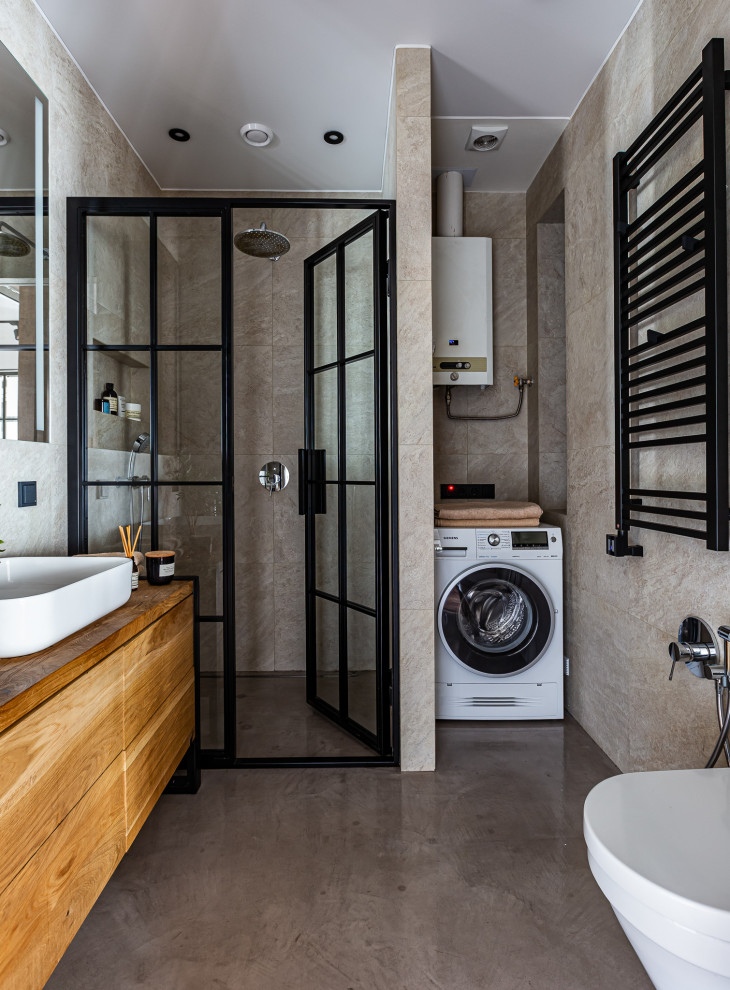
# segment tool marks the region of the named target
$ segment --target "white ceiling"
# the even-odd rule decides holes
[[[399,44],[432,45],[433,89],[432,113],[438,117],[569,118],[638,5],[633,0],[310,0],[35,0],[159,184],[166,189],[380,191],[394,47]],[[505,170],[533,176],[558,134],[555,122],[534,121],[535,139],[517,140],[528,124],[516,124],[499,152]],[[239,137],[239,128],[248,121],[270,124],[276,140],[265,149],[250,149]],[[436,122],[434,130],[442,166],[456,166],[467,135],[449,149],[449,126]],[[321,137],[329,128],[343,131],[346,139],[341,146],[326,146]],[[175,143],[166,134],[171,127],[185,127],[193,137],[185,144]],[[476,188],[488,188],[493,165],[486,172],[481,165]],[[489,154],[470,154],[481,163]]]

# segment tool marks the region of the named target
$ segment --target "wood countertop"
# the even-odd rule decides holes
[[[168,585],[153,586],[140,579],[138,591],[134,591],[126,604],[47,649],[25,656],[0,660],[0,733],[5,730],[172,609],[193,594],[193,583],[189,581],[175,581]]]

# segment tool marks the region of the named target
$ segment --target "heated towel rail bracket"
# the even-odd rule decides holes
[[[703,48],[702,61],[626,151],[617,153],[613,160],[615,386],[615,532],[606,536],[606,553],[615,556],[643,556],[643,547],[630,543],[630,530],[635,527],[705,540],[708,550],[729,550],[728,468],[728,397],[725,92],[730,86],[730,73],[724,70],[724,40],[716,37]],[[642,486],[637,470],[640,450],[673,447],[688,449],[693,444],[704,444],[704,490],[684,491]],[[701,124],[703,157],[639,214],[630,219],[631,192],[651,182],[674,146],[696,124]],[[696,295],[704,312],[679,326],[669,322],[673,306]],[[645,341],[638,342],[638,327],[661,318],[663,331],[648,327]]]

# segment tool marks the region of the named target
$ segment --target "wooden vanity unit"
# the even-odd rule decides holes
[[[31,656],[0,661],[0,989],[5,990],[41,990],[183,758],[195,733],[193,583],[181,581],[155,588],[142,582],[126,605],[52,647]]]

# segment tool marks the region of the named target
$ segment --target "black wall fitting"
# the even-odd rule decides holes
[[[715,38],[704,47],[701,63],[626,151],[617,153],[613,160],[615,385],[615,533],[606,536],[606,553],[615,556],[643,556],[643,548],[629,543],[631,526],[705,540],[708,550],[729,550],[728,469],[728,406],[725,91],[730,85],[724,66],[724,40]],[[681,446],[702,443],[705,448],[705,490],[690,492],[639,487],[637,453],[643,449]],[[629,221],[631,192],[655,178],[654,168],[666,165],[665,157],[697,121],[702,125],[703,157],[651,205]],[[702,316],[663,332],[648,327],[644,343],[635,342],[638,325],[665,314],[679,302],[701,292],[705,304]],[[689,415],[656,420],[656,415],[687,408],[694,410]],[[704,527],[678,526],[665,518],[698,520]],[[702,511],[681,506],[689,501],[704,503]],[[660,396],[676,397],[667,402],[646,403]]]

